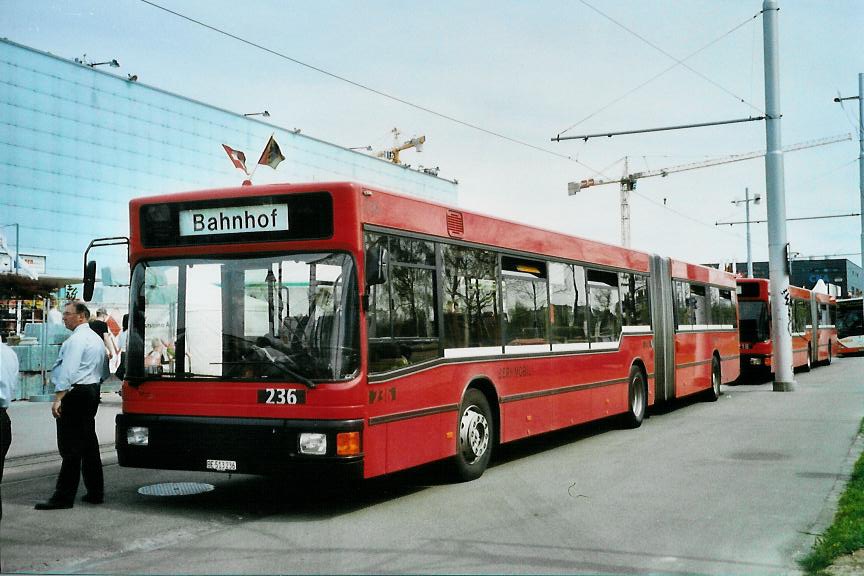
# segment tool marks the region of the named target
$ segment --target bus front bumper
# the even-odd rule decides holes
[[[759,373],[772,370],[772,356],[764,354],[746,354],[742,353],[740,356],[741,373]]]
[[[119,465],[126,467],[271,475],[309,471],[361,478],[363,469],[362,436],[363,420],[307,420],[201,417],[131,414],[119,414],[116,418],[115,438]],[[353,439],[354,445],[346,450],[346,438]],[[337,442],[341,452],[348,455],[337,454]]]

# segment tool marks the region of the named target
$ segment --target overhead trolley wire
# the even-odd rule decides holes
[[[382,97],[463,126],[503,140],[579,164],[599,175],[604,175],[599,171],[572,156],[560,153],[480,126],[434,110],[345,77],[307,63],[229,32],[160,5],[150,0],[139,0],[143,3],[237,41],[298,65]]]
[[[678,66],[683,66],[692,72],[733,97],[738,101],[763,114],[763,110],[722,86],[713,80],[689,66],[685,62],[722,40],[761,15],[761,11],[737,25],[728,31],[682,59],[677,58],[654,43],[590,4],[585,0],[578,0],[583,4],[665,55],[676,62],[612,101],[586,116],[558,133],[559,137],[591,118],[613,106]]]

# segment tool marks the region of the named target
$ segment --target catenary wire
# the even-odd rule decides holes
[[[745,237],[735,233],[719,229],[713,224],[709,224],[663,204],[645,195],[633,190],[631,193],[648,202],[655,205],[680,217],[688,220],[719,233],[742,240],[746,239]]]
[[[444,119],[507,141],[577,163],[589,169],[596,175],[607,176],[603,173],[575,158],[501,134],[438,112],[357,82],[304,62],[198,20],[155,3],[150,0],[139,0],[143,3],[182,19],[255,48],[361,89]],[[714,227],[690,216],[661,204],[645,196],[634,191],[636,195],[676,215],[717,231]],[[720,37],[691,55],[693,56],[724,37]],[[728,35],[747,23],[749,19],[724,35]],[[721,233],[741,238],[738,234],[722,232]]]
[[[148,0],[139,0],[143,3],[237,41],[298,65],[382,97],[463,126],[512,143],[579,164],[590,170],[596,175],[606,175],[572,156],[559,153],[554,151],[480,126],[434,110],[361,83],[328,71],[324,69],[307,63],[267,47],[175,11]]]
[[[607,104],[583,118],[559,133],[559,137],[591,118],[611,107],[678,66],[683,66],[733,97],[738,101],[745,104],[755,110],[764,115],[764,111],[735,94],[686,64],[685,62],[725,38],[752,21],[762,13],[760,12],[737,25],[722,35],[703,46],[683,59],[678,59],[663,49],[593,6],[585,0],[579,0],[585,5],[648,44],[676,62],[672,65],[666,68]]]

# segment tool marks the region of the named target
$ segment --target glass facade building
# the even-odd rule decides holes
[[[0,232],[6,236],[8,246],[38,263],[44,276],[81,278],[83,251],[94,237],[128,236],[128,201],[134,197],[187,190],[239,185],[244,176],[229,160],[221,144],[246,152],[250,171],[272,133],[286,159],[278,168],[286,181],[354,181],[451,204],[457,201],[457,183],[404,167],[219,108],[201,103],[5,40],[0,40]],[[99,265],[125,263],[120,250],[99,252]],[[15,246],[16,226],[20,247]]]

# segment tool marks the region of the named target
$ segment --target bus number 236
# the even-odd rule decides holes
[[[285,405],[305,404],[306,398],[306,394],[305,390],[299,389],[269,388],[258,391],[258,403]]]

